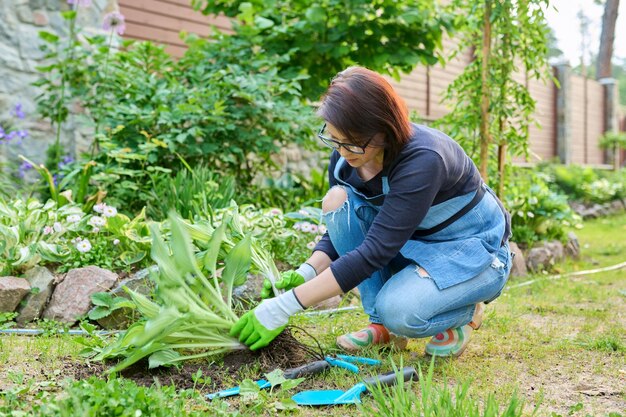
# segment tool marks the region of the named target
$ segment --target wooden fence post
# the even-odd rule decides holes
[[[555,76],[560,85],[556,92],[556,142],[557,156],[564,165],[570,165],[572,157],[571,140],[571,87],[570,82],[571,68],[568,62],[555,64]]]

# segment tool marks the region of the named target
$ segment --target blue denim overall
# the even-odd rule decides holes
[[[489,302],[498,297],[508,278],[512,261],[507,241],[501,242],[505,229],[505,218],[494,194],[485,184],[485,192],[479,203],[457,220],[443,229],[430,235],[410,240],[401,248],[400,254],[385,267],[374,273],[358,285],[364,310],[372,323],[381,323],[395,334],[413,338],[432,336],[448,329],[465,325],[471,321],[476,304],[485,301]],[[346,160],[342,156],[335,166],[334,177],[347,194],[347,201],[336,210],[324,214],[324,218],[332,244],[340,256],[358,247],[364,240],[366,234],[382,206],[373,205],[372,201],[382,196],[367,197],[340,178],[339,172]],[[445,221],[464,207],[473,199],[475,193],[469,193],[432,206],[417,229],[429,229]],[[389,186],[387,176],[382,176],[383,195],[389,194]],[[426,275],[420,273],[420,267],[427,271]]]

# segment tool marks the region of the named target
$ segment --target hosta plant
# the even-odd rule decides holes
[[[234,310],[233,288],[244,283],[251,267],[258,270],[273,281],[277,278],[278,272],[268,252],[249,234],[245,234],[237,207],[222,213],[220,224],[215,228],[208,222],[191,224],[183,220],[177,215],[171,214],[167,225],[152,224],[152,258],[158,266],[158,271],[150,276],[155,282],[154,300],[126,288],[143,318],[94,356],[94,360],[124,358],[109,372],[117,372],[146,357],[150,368],[173,364],[189,359],[210,356],[240,349],[247,349],[238,340],[229,336],[229,330],[238,318]],[[168,226],[171,237],[166,241]]]
[[[150,243],[144,212],[131,219],[117,212],[116,208],[100,203],[93,207],[94,213],[85,213],[79,205],[69,202],[60,207],[53,199],[43,203],[36,199],[32,198],[26,201],[19,199],[8,201],[0,200],[0,275],[18,274],[36,265],[51,264],[60,264],[59,270],[64,271],[70,268],[92,265],[118,270],[127,269],[134,265],[138,265],[147,255]]]

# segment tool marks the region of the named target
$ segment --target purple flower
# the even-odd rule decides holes
[[[111,30],[115,30],[118,35],[123,35],[126,29],[125,20],[124,16],[120,13],[116,11],[104,15],[103,25],[103,29],[108,31]]]
[[[22,105],[23,104],[19,103],[15,105],[14,112],[15,117],[20,118],[18,119],[23,119],[25,118],[25,114],[23,110]]]
[[[91,6],[91,0],[67,0],[67,3],[71,5],[75,5],[84,7],[88,7]]]
[[[25,176],[27,171],[31,170],[33,167],[31,164],[25,161],[23,162],[22,162],[18,169],[18,174],[19,178],[24,178]]]
[[[2,127],[1,125],[0,127],[0,140],[4,139],[5,135],[5,132],[3,128]]]
[[[28,131],[24,130],[18,130],[17,132],[16,130],[16,134],[19,138],[23,139],[27,137],[28,135]]]
[[[66,154],[58,164],[58,169],[61,169],[67,165],[73,162],[74,160],[71,155],[67,154]]]

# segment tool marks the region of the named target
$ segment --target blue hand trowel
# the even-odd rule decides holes
[[[298,405],[315,406],[331,405],[352,404],[361,403],[360,395],[368,390],[367,385],[376,385],[378,384],[388,386],[395,385],[398,381],[398,377],[395,372],[391,372],[368,378],[355,385],[347,391],[337,390],[319,390],[305,391],[295,394],[292,398]],[[401,371],[404,381],[415,380],[419,379],[416,370],[412,367],[404,367]]]

